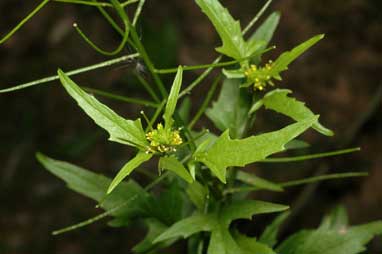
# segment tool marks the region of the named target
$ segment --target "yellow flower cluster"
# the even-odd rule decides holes
[[[183,143],[183,141],[180,135],[179,130],[173,130],[164,128],[162,124],[160,122],[157,126],[157,129],[155,129],[147,133],[146,136],[147,139],[150,143],[148,148],[147,149],[147,153],[164,153],[175,152],[176,150],[176,146],[177,146]]]
[[[270,61],[263,67],[258,67],[255,65],[251,65],[244,73],[247,78],[247,81],[254,84],[254,88],[253,89],[263,91],[267,85],[275,86],[271,79],[272,77],[271,73],[272,69],[272,61]]]

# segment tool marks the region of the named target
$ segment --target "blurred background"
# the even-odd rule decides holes
[[[320,0],[284,0],[274,2],[264,17],[277,10],[282,13],[281,21],[272,43],[278,48],[267,55],[271,58],[318,33],[326,33],[326,38],[297,60],[284,75],[284,81],[279,87],[292,89],[297,98],[306,102],[313,111],[321,115],[322,123],[335,131],[336,135],[330,139],[310,131],[305,137],[312,145],[309,152],[319,152],[348,147],[362,146],[361,152],[338,157],[284,165],[254,165],[249,168],[262,176],[277,181],[285,181],[318,174],[352,171],[369,172],[369,177],[325,182],[307,187],[292,188],[283,194],[257,193],[252,197],[292,205],[294,213],[282,232],[282,238],[299,229],[317,226],[322,216],[340,202],[347,207],[352,225],[382,218],[382,108],[381,104],[382,70],[382,2],[378,0]],[[47,84],[9,94],[0,94],[1,135],[0,158],[2,166],[0,172],[0,253],[102,253],[113,252],[128,253],[132,245],[137,242],[144,230],[118,229],[107,227],[104,220],[82,229],[55,237],[50,235],[51,231],[97,215],[101,211],[94,208],[95,203],[67,189],[63,183],[43,169],[36,161],[34,155],[38,150],[52,157],[71,162],[112,177],[124,162],[132,155],[130,148],[106,141],[108,136],[91,121],[55,81]],[[119,42],[119,37],[107,24],[95,8],[57,3],[50,3],[6,43],[0,46],[0,89],[54,74],[58,67],[69,70],[107,60],[86,45],[71,26],[76,21],[89,36],[105,49],[113,49]],[[219,38],[207,19],[193,1],[161,1],[147,0],[138,31],[158,67],[173,67],[180,63],[189,65],[209,63],[217,56],[213,48],[219,45]],[[76,76],[75,80],[81,85],[120,93],[127,96],[149,98],[131,74],[135,66],[131,64],[122,68],[111,67]],[[32,1],[0,0],[0,36],[4,34],[38,4],[37,0]],[[234,16],[240,19],[243,27],[266,1],[239,0],[223,0]],[[278,128],[283,120],[276,115],[261,112],[255,130]],[[124,116],[136,117],[142,108],[135,105],[101,99]],[[196,112],[212,80],[208,79],[190,94],[193,102],[192,112]],[[242,229],[253,235],[261,231],[269,218],[250,223],[246,222]],[[382,253],[382,242],[380,238],[370,243],[370,254]],[[214,130],[208,119],[203,118],[195,128],[207,127]],[[196,73],[186,73],[184,88],[196,77]],[[185,253],[181,243],[167,253]],[[145,184],[145,178],[137,172],[134,177]],[[173,76],[163,77],[169,86]]]

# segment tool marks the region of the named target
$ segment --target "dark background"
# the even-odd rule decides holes
[[[283,231],[282,236],[302,228],[317,226],[321,217],[339,202],[347,206],[352,224],[363,223],[382,218],[382,121],[381,117],[382,25],[382,2],[378,0],[320,0],[285,0],[273,2],[270,9],[282,11],[282,19],[273,41],[278,48],[268,56],[275,56],[318,33],[326,33],[326,38],[292,65],[280,87],[293,89],[296,97],[304,101],[315,112],[320,113],[322,122],[337,132],[334,138],[326,138],[311,131],[305,136],[313,145],[310,152],[319,152],[339,148],[361,146],[363,151],[351,155],[282,166],[256,165],[251,168],[261,175],[277,181],[284,181],[326,172],[366,171],[370,174],[367,178],[326,182],[315,186],[292,188],[286,193],[275,195],[267,193],[254,194],[255,198],[291,204],[295,212]],[[144,231],[108,228],[104,220],[77,231],[56,237],[49,235],[52,230],[81,221],[99,213],[93,202],[67,189],[62,182],[43,169],[35,160],[34,152],[41,151],[55,158],[67,160],[111,177],[131,155],[131,149],[107,141],[106,133],[101,130],[80,110],[56,82],[9,94],[0,94],[1,135],[0,158],[0,253],[103,253],[114,252],[126,253]],[[119,38],[104,21],[95,8],[54,3],[50,3],[9,41],[0,46],[0,87],[3,88],[54,74],[58,67],[68,70],[107,60],[86,45],[71,27],[75,20],[97,42],[106,49],[111,49],[119,43]],[[191,0],[182,1],[174,0],[161,1],[147,0],[138,31],[158,67],[173,67],[180,63],[190,65],[208,63],[217,56],[213,49],[220,41],[208,20]],[[78,76],[74,79],[81,85],[113,91],[129,96],[149,97],[129,75],[132,70],[112,67]],[[3,35],[36,5],[38,1],[0,0],[0,34]],[[241,20],[244,27],[264,2],[248,0],[225,0],[233,15]],[[102,99],[120,113],[135,118],[142,107]],[[268,115],[260,114],[256,128],[260,130],[279,127],[282,120],[272,114]],[[192,92],[195,113],[211,83],[207,80]],[[250,233],[260,232],[269,218],[242,227]],[[382,253],[381,238],[370,245],[370,253]],[[204,118],[195,128],[211,127],[211,123]],[[188,73],[185,78],[184,87],[190,83],[196,74]],[[139,173],[135,176],[144,183],[145,179]],[[170,85],[171,75],[164,80]]]

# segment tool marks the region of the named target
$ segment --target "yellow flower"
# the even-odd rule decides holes
[[[264,90],[267,85],[275,86],[271,79],[272,75],[272,65],[273,65],[272,61],[270,61],[263,67],[259,67],[255,65],[251,65],[249,68],[244,71],[244,73],[249,83],[253,83],[255,91],[256,90],[260,90],[260,91]]]
[[[151,131],[146,134],[146,138],[150,143],[147,149],[148,154],[149,153],[166,153],[175,152],[176,150],[176,146],[182,145],[183,141],[180,135],[179,130],[165,129],[161,123],[157,124],[157,128]]]

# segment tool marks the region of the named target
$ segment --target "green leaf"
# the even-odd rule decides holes
[[[267,133],[256,136],[252,136],[244,139],[231,139],[228,131],[225,131],[207,151],[200,151],[194,154],[194,159],[207,165],[210,169],[222,182],[226,183],[226,168],[233,166],[242,167],[248,164],[265,159],[268,156],[281,151],[285,150],[284,146],[310,127],[317,121],[317,117],[315,116],[302,121],[292,124],[277,131]]]
[[[95,97],[88,94],[72,81],[62,70],[58,70],[58,75],[62,84],[71,97],[76,100],[78,104],[85,112],[89,116],[94,120],[96,124],[105,129],[110,135],[109,140],[133,146],[137,146],[144,149],[147,145],[145,134],[141,124],[140,119],[133,121],[124,119],[108,107],[97,100]]]
[[[191,100],[189,96],[187,96],[182,102],[180,106],[179,107],[178,111],[179,115],[183,122],[183,123],[187,124],[189,123],[190,115],[191,110],[192,106]]]
[[[195,214],[174,224],[168,229],[153,241],[155,243],[167,240],[173,238],[177,238],[181,237],[186,238],[196,233],[203,231],[211,231],[215,226],[217,220],[214,214]]]
[[[280,17],[280,13],[278,12],[273,12],[273,13],[269,15],[265,21],[264,21],[250,38],[249,41],[253,41],[254,40],[259,41],[263,41],[264,43],[261,49],[261,50],[265,49],[268,45],[273,36],[274,33],[279,23]]]
[[[159,168],[169,170],[175,173],[189,183],[191,183],[193,182],[193,178],[192,177],[185,167],[184,167],[182,163],[178,161],[179,160],[175,157],[171,156],[172,157],[161,157],[159,160]]]
[[[212,212],[208,214],[196,214],[180,221],[174,224],[157,238],[153,243],[181,237],[186,238],[196,233],[203,231],[207,231],[211,232],[211,237],[208,249],[208,254],[229,254],[233,253],[238,254],[249,254],[251,253],[240,247],[233,238],[229,230],[229,227],[232,221],[237,219],[244,218],[249,219],[256,214],[268,213],[282,211],[289,208],[286,206],[261,201],[249,200],[232,203],[222,208],[220,211]],[[254,244],[248,244],[244,247],[254,247]],[[270,249],[265,247],[263,248]]]
[[[179,65],[178,70],[173,83],[172,86],[167,102],[164,113],[163,117],[165,122],[165,128],[169,129],[172,127],[173,121],[172,117],[175,111],[176,106],[179,95],[179,92],[182,84],[183,70],[181,66],[180,67]]]
[[[282,54],[277,58],[272,67],[272,76],[279,77],[279,73],[288,69],[288,65],[302,54],[307,50],[314,45],[323,38],[324,38],[324,34],[319,34],[304,42],[300,44],[294,48],[290,51],[288,51]]]
[[[98,202],[102,201],[101,207],[107,210],[115,208],[131,199],[131,203],[113,212],[113,216],[122,217],[128,219],[142,213],[142,208],[147,200],[148,199],[148,195],[137,183],[132,180],[126,183],[121,183],[111,194],[106,197],[105,196],[106,191],[111,182],[111,180],[102,175],[94,173],[69,163],[52,159],[38,152],[36,155],[37,160],[50,172],[66,182],[69,188],[77,192]]]
[[[288,211],[277,216],[276,218],[271,224],[266,227],[264,231],[261,235],[258,241],[267,245],[272,248],[274,247],[277,242],[277,237],[281,224],[287,219],[290,214],[290,212]]]
[[[241,247],[243,254],[257,254],[255,253],[264,254],[276,254],[271,248],[257,240],[255,237],[249,237],[240,233],[236,232],[234,236],[234,238],[237,244]]]
[[[319,254],[323,253],[328,254],[357,254],[365,251],[365,246],[375,235],[382,234],[382,221],[378,221],[362,225],[346,228],[334,229],[320,228],[317,230],[303,230],[291,236],[280,245],[277,249],[278,253],[289,254]]]
[[[280,185],[264,179],[257,176],[253,174],[250,174],[242,171],[238,171],[237,174],[236,179],[242,182],[256,187],[260,189],[263,189],[273,191],[279,191],[277,192],[283,191],[283,189]]]
[[[138,167],[143,163],[149,160],[154,155],[144,152],[139,152],[136,156],[125,164],[115,177],[111,183],[107,191],[107,194],[110,194],[122,180],[128,176],[132,171]]]
[[[208,195],[208,188],[197,181],[195,181],[187,187],[186,192],[188,196],[193,203],[199,210],[199,211],[203,211],[205,207],[205,203]]]
[[[217,101],[213,103],[212,108],[207,109],[206,114],[216,127],[222,131],[230,129],[230,135],[234,138],[240,138],[243,134],[245,130],[249,120],[248,113],[250,107],[250,103],[251,99],[246,89],[240,89],[240,81],[231,79],[226,79],[223,84],[219,97]]]
[[[264,43],[261,46],[258,50],[260,51],[265,49],[268,45],[273,36],[274,33],[279,23],[280,17],[280,13],[278,12],[273,12],[272,14],[268,16],[266,20],[264,21],[250,38],[247,43],[251,43],[253,41],[260,41]],[[253,60],[255,64],[259,64],[260,62],[260,56],[254,58]]]
[[[226,55],[238,60],[246,57],[247,51],[247,47],[246,43],[243,38],[241,28],[239,22],[233,19],[228,10],[222,6],[218,0],[196,0],[196,2],[202,10],[208,17],[214,26],[218,33],[222,41],[222,46],[215,49],[219,52]]]
[[[168,228],[168,227],[156,219],[152,218],[144,220],[146,225],[147,225],[148,229],[148,231],[144,239],[132,248],[135,254],[136,253],[146,253],[156,248],[158,244],[153,244],[153,240]],[[168,246],[171,245],[173,241],[167,241],[159,244],[161,249]]]
[[[304,119],[310,118],[315,115],[310,109],[306,107],[304,103],[293,98],[287,96],[292,91],[285,89],[276,89],[266,94],[262,100],[262,104],[263,103],[267,109],[271,109],[277,112],[288,116],[297,121],[300,121]],[[335,135],[332,131],[326,128],[322,125],[318,121],[313,124],[312,128],[325,135],[330,136]]]
[[[253,200],[244,200],[242,201],[237,201],[223,208],[220,214],[220,224],[228,228],[230,224],[233,220],[240,219],[251,219],[253,215],[270,213],[283,211],[288,209],[288,206],[268,202]]]

